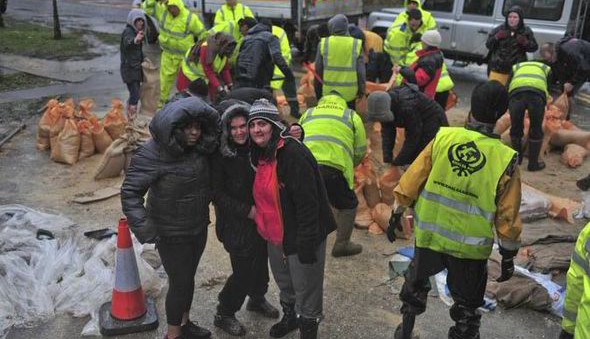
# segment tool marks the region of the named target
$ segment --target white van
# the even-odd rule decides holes
[[[483,62],[488,52],[485,43],[489,33],[493,28],[505,21],[505,13],[512,5],[519,5],[524,11],[524,21],[533,31],[539,46],[546,42],[555,42],[561,38],[567,30],[578,37],[584,37],[587,33],[584,29],[590,21],[585,19],[590,15],[590,0],[423,0],[423,9],[431,12],[436,20],[439,31],[442,37],[442,48],[446,58],[465,61]],[[398,14],[405,10],[404,8],[388,8],[381,11],[371,13],[367,23],[368,29],[384,36]]]

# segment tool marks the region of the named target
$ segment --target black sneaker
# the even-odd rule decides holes
[[[214,320],[214,326],[218,327],[227,333],[234,336],[243,336],[246,334],[246,330],[244,326],[239,322],[235,316],[228,316],[224,315],[216,314]]]
[[[278,309],[273,306],[264,298],[257,299],[249,298],[246,308],[249,311],[255,312],[260,314],[268,318],[274,319],[278,319],[280,315]]]
[[[201,338],[205,339],[211,337],[211,332],[205,328],[201,327],[194,323],[190,321],[189,320],[186,324],[181,326],[182,338],[197,338],[201,339]]]

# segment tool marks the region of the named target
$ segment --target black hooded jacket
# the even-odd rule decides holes
[[[131,229],[140,242],[153,241],[158,237],[183,238],[202,235],[206,231],[209,222],[209,204],[211,200],[210,172],[208,155],[215,151],[218,145],[218,124],[219,116],[217,111],[200,99],[191,97],[169,103],[154,117],[150,124],[151,139],[139,148],[133,156],[121,190],[121,199],[123,211],[127,218]],[[189,148],[183,147],[176,131],[195,119],[201,123],[201,134],[196,146]],[[144,208],[144,194],[148,191],[147,204]]]
[[[590,76],[590,42],[583,40],[574,38],[570,36],[567,36],[559,40],[556,46],[557,60],[555,65],[552,65],[552,73],[556,74],[561,83],[571,82],[575,86],[580,85],[587,81]]]
[[[265,240],[258,234],[256,224],[248,215],[254,203],[252,192],[255,174],[250,162],[248,145],[238,145],[231,140],[230,129],[230,123],[233,118],[241,115],[247,119],[250,106],[246,103],[231,99],[232,103],[225,109],[221,121],[221,134],[219,151],[213,155],[212,168],[213,201],[216,215],[216,234],[228,252],[240,256],[248,256],[254,254],[256,250],[266,246]]]
[[[134,22],[139,19],[146,21],[145,16],[141,10],[132,10],[129,14],[127,24],[121,36],[120,47],[120,61],[121,59],[120,70],[121,76],[124,83],[141,82],[143,81],[142,64],[144,57],[142,50],[143,41],[136,45],[135,40],[137,32],[134,26]]]
[[[278,40],[271,32],[271,27],[263,23],[259,23],[250,29],[241,44],[240,50],[236,65],[236,78],[238,87],[247,87],[262,88],[269,87],[274,73],[274,67],[275,65],[285,74],[286,78],[293,78],[293,74],[281,53],[280,45]]]
[[[391,104],[391,108],[395,118],[394,122],[382,122],[382,131],[381,129],[382,140],[383,162],[399,166],[411,164],[428,143],[433,139],[441,126],[449,126],[445,113],[441,106],[421,92],[416,85],[410,84],[404,84],[392,90],[390,94],[392,100]],[[396,133],[396,127],[405,128],[405,140],[401,150],[395,159],[393,159],[393,149],[395,145]]]
[[[527,60],[526,52],[534,52],[539,48],[531,29],[524,24],[523,10],[517,6],[512,6],[507,14],[505,22],[492,30],[489,34],[486,42],[486,46],[489,50],[488,59],[489,70],[505,74],[510,74],[512,70],[512,66],[516,64]],[[518,27],[513,31],[508,24],[508,15],[513,12],[518,14],[520,18]],[[497,39],[496,34],[502,30],[507,37],[501,39]],[[524,44],[519,44],[518,39],[524,40]]]

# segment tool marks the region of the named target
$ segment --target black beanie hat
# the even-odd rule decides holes
[[[508,93],[505,87],[499,82],[495,80],[491,80],[477,85],[472,93],[471,100],[471,113],[474,119],[482,123],[495,124],[498,118],[505,113],[508,107]]]

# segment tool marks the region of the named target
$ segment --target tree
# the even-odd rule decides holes
[[[54,40],[59,40],[63,37],[62,36],[59,19],[58,9],[57,4],[57,0],[52,0],[53,8],[53,13],[54,33]]]
[[[7,0],[0,0],[0,28],[1,28],[5,27],[4,22],[2,16],[6,11],[7,7]]]

